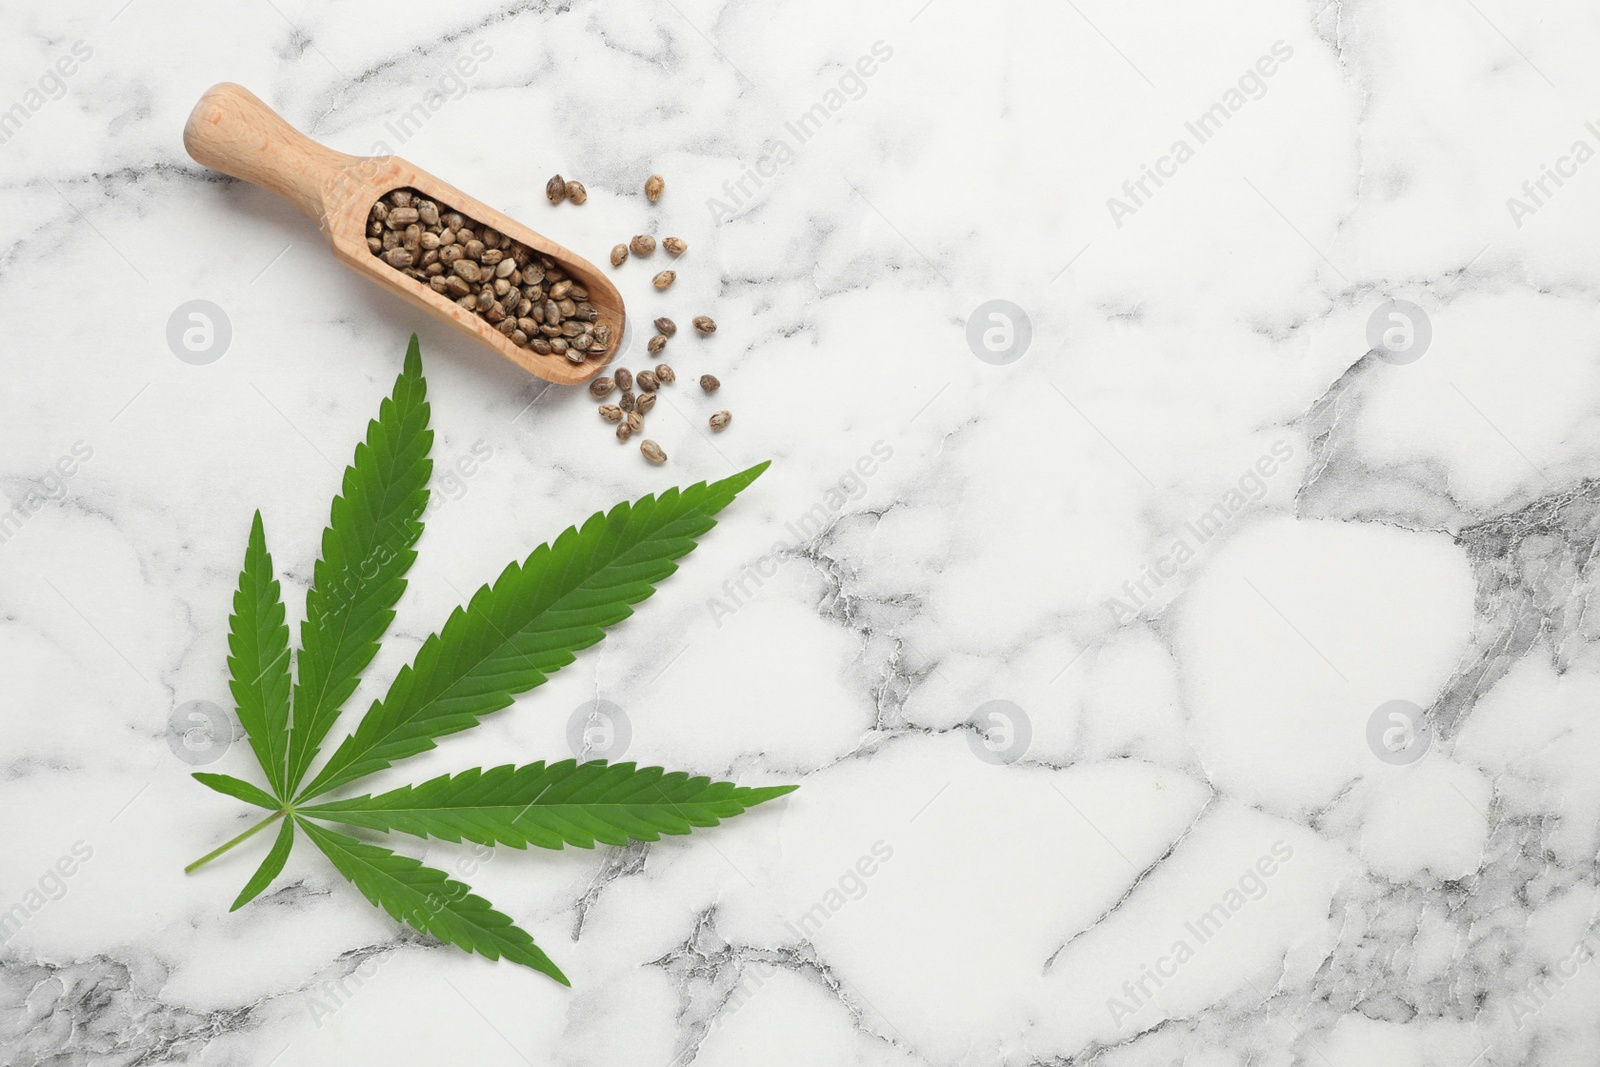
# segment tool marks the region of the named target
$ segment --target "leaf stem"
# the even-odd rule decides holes
[[[286,814],[286,810],[279,810],[252,826],[242,833],[185,867],[185,874],[191,874],[199,868],[227,852],[262,830]]]

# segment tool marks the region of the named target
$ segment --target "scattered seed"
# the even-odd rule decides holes
[[[644,421],[642,415],[635,411],[626,414],[624,421],[633,433],[641,432],[644,426]]]
[[[645,190],[648,200],[653,203],[659,200],[664,191],[664,178],[658,174],[651,174],[645,184]]]
[[[652,393],[657,390],[659,383],[657,375],[653,371],[646,370],[638,373],[635,379],[636,383],[641,391],[647,393]]]
[[[654,325],[658,332],[668,337],[675,335],[677,328],[673,320],[665,317],[654,319]]]
[[[625,442],[631,437],[634,431],[628,422],[624,421],[619,423],[616,429],[616,436],[619,441]]]
[[[587,190],[581,182],[574,180],[565,183],[565,192],[566,198],[576,205],[581,205],[587,201]]]
[[[665,453],[657,443],[651,440],[646,440],[641,443],[641,452],[650,463],[659,464],[664,463],[667,457]]]
[[[633,237],[629,246],[632,253],[639,256],[648,256],[655,250],[656,242],[653,236],[641,234]]]
[[[687,248],[687,244],[682,239],[675,237],[667,237],[662,242],[662,247],[669,253],[675,256],[683,254]]]
[[[676,280],[676,271],[668,270],[657,273],[652,280],[655,287],[660,290],[666,289]]]
[[[623,409],[619,406],[614,404],[604,404],[598,409],[600,416],[607,421],[612,422],[618,422],[622,420],[624,415]]]
[[[653,407],[656,401],[657,397],[656,393],[647,392],[640,395],[635,404],[634,410],[642,415],[648,413]]]
[[[547,183],[545,192],[548,199],[554,206],[560,203],[568,196],[567,184],[560,175],[556,173]]]
[[[615,380],[607,375],[595,378],[591,381],[588,388],[591,396],[598,399],[608,396],[616,387]],[[566,343],[562,341],[563,351]],[[555,342],[551,342],[553,348]]]
[[[706,374],[699,379],[699,383],[702,389],[708,394],[716,391],[720,386],[720,382],[714,375]]]
[[[647,345],[648,352],[652,354],[658,354],[665,348],[667,340],[666,335],[658,334],[651,337]]]
[[[669,384],[675,382],[676,378],[674,369],[668,364],[662,363],[655,368],[655,373],[657,378],[660,383]]]
[[[632,389],[633,384],[633,377],[632,372],[625,368],[621,368],[615,371],[614,377],[617,387],[625,392]]]
[[[617,244],[612,249],[610,255],[610,261],[614,267],[619,266],[628,259],[628,247],[623,244]]]
[[[708,316],[702,315],[694,317],[693,322],[693,326],[699,333],[707,335],[716,332],[717,326],[714,320]]]
[[[636,401],[635,396],[632,390],[625,390],[621,395],[618,406],[624,411],[632,411],[636,410]]]
[[[725,429],[729,424],[731,420],[731,413],[725,410],[712,414],[709,420],[709,424],[712,430],[719,432]]]

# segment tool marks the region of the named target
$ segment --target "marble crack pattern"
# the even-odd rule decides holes
[[[589,913],[606,889],[619,880],[641,874],[646,870],[650,847],[649,842],[634,842],[624,848],[610,848],[594,878],[573,906],[574,915],[571,938],[574,942],[579,941]]]
[[[1120,911],[1154,873],[1172,857],[1200,824],[1211,810],[1218,795],[1214,787],[1194,817],[1172,841],[1164,851],[1142,869],[1135,871],[1134,875],[1118,898],[1093,920],[1062,943],[1044,962],[1043,973],[1048,974],[1062,955],[1080,938]]]
[[[649,963],[667,973],[676,991],[679,1006],[677,1016],[678,1048],[671,1067],[686,1065],[698,1056],[709,1037],[760,992],[780,969],[817,984],[846,1011],[853,1030],[873,1041],[912,1055],[916,1062],[927,1062],[908,1046],[889,1022],[871,1008],[833,969],[820,959],[810,942],[766,948],[731,944],[716,928],[716,905],[697,914],[692,933],[674,949]]]
[[[1596,579],[1593,565],[1600,538],[1600,480],[1588,479],[1568,490],[1537,500],[1519,510],[1464,528],[1457,539],[1469,556],[1477,584],[1476,626],[1465,661],[1429,711],[1443,738],[1454,736],[1471,712],[1475,702],[1541,641],[1550,645],[1557,670],[1564,670],[1575,655],[1588,655],[1600,630],[1587,614]]]
[[[103,954],[67,963],[0,961],[0,1037],[8,1064],[25,1067],[83,1062],[131,1067],[185,1060],[221,1035],[252,1028],[257,1022],[261,1001],[224,1010],[194,1011],[140,991],[126,963]]]
[[[299,985],[226,1008],[199,1010],[160,997],[160,980],[150,973],[151,961],[140,965],[138,975],[128,961],[102,954],[67,962],[14,959],[0,961],[0,1048],[4,1048],[6,1067],[61,1067],[77,1063],[134,1067],[193,1060],[217,1040],[282,1025],[286,1015],[301,1013],[310,1021],[313,1005],[331,1014],[358,993],[365,980],[359,969],[405,948],[441,947],[431,939],[407,931],[390,941],[347,950]],[[282,906],[299,888],[293,885],[261,899]]]

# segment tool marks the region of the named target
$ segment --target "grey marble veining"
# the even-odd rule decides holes
[[[0,1061],[8,1065],[412,1063],[1030,1065],[1591,1065],[1600,1054],[1600,661],[1592,612],[1600,466],[1600,176],[1594,19],[1579,7],[1425,3],[888,3],[165,4],[111,0],[82,7],[12,3],[0,18],[0,361],[0,803],[9,827],[0,879]],[[225,685],[226,617],[251,513],[260,508],[296,622],[339,473],[418,331],[434,406],[435,504],[390,638],[348,708],[363,709],[453,607],[512,559],[614,501],[775,461],[675,576],[610,637],[504,713],[383,775],[385,788],[475,765],[594,754],[803,788],[711,832],[622,849],[521,852],[406,840],[395,846],[467,881],[540,940],[574,987],[438,945],[381,915],[303,842],[275,886],[236,914],[226,908],[267,847],[260,839],[187,878],[182,866],[247,825],[240,806],[189,781],[197,766],[253,778]],[[714,315],[719,332],[668,346],[681,380],[650,417],[664,468],[615,443],[583,392],[550,388],[432,324],[337,266],[292,206],[189,161],[179,132],[201,91],[237,80],[334,149],[400,154],[596,261],[635,232],[689,241],[668,294],[649,287],[663,253],[614,271],[641,343],[651,317]],[[554,171],[587,184],[587,205],[550,207],[543,182]],[[220,729],[214,742],[174,749],[175,723]],[[196,300],[214,333],[183,347]],[[713,405],[691,385],[705,371],[723,380]],[[727,433],[701,432],[718,407],[735,412]],[[656,206],[641,191],[653,170],[669,183]]]

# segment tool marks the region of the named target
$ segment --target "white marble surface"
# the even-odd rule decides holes
[[[1600,459],[1600,163],[1594,163],[1600,22],[1583,6],[1429,2],[1017,3],[360,3],[95,1],[4,5],[0,122],[0,489],[14,518],[0,550],[0,811],[7,813],[0,905],[25,916],[0,952],[0,1036],[6,1064],[615,1064],[1590,1065],[1599,1056],[1600,665],[1591,618]],[[466,879],[531,931],[573,978],[573,988],[423,941],[372,909],[303,843],[276,888],[237,914],[226,909],[266,842],[185,878],[181,866],[242,826],[242,806],[195,786],[166,740],[173,708],[200,699],[226,705],[224,621],[251,511],[260,506],[296,617],[338,473],[416,330],[423,340],[441,465],[489,456],[440,492],[391,640],[350,707],[361,708],[462,596],[567,524],[615,501],[773,458],[774,466],[639,615],[515,708],[384,777],[389,785],[479,763],[566,756],[569,715],[596,697],[626,710],[630,758],[802,789],[721,829],[644,848],[536,854],[397,842]],[[636,231],[690,241],[670,296],[649,289],[646,263],[617,272],[634,319],[713,313],[721,332],[669,350],[685,378],[714,370],[736,423],[713,443],[695,430],[711,408],[685,381],[652,419],[672,461],[656,470],[610,440],[582,393],[545,389],[340,269],[289,205],[192,164],[178,134],[200,92],[237,80],[336,149],[392,149],[593,258]],[[168,317],[196,298],[222,308],[233,339],[215,363],[191,366],[168,349]],[[1025,309],[1032,344],[1004,366],[977,359],[966,332],[994,298]],[[1368,324],[1390,298],[1419,307],[1432,339],[1411,363],[1379,358]],[[1426,710],[1408,765],[1379,758],[1393,700]],[[551,209],[540,193],[552,170],[587,182],[590,203]],[[393,123],[439,87],[449,99],[400,139]],[[238,742],[210,768],[249,776],[249,747]],[[788,125],[820,103],[825,118],[802,144]],[[639,193],[651,169],[670,183],[654,208]]]

